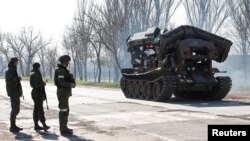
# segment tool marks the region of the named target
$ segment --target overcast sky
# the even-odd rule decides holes
[[[59,43],[59,44],[66,26],[71,24],[75,10],[77,0],[0,0],[0,31],[5,32],[17,32],[23,27],[31,26],[39,30],[43,34],[45,38],[52,38],[54,43]],[[177,11],[172,20],[174,21],[176,26],[183,24],[185,24],[185,11],[183,7],[180,7]],[[95,0],[98,1],[103,1],[101,0]]]
[[[57,42],[58,39],[59,41],[63,33],[66,25],[69,25],[72,21],[73,15],[75,11],[76,4],[76,0],[0,0],[0,31],[7,32],[15,32],[19,31],[21,27],[31,26],[41,31],[45,38],[53,38],[53,41]]]

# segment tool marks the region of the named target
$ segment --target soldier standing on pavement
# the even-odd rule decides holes
[[[8,69],[5,74],[6,85],[7,93],[10,98],[11,104],[10,122],[10,132],[18,132],[21,130],[23,130],[24,129],[17,126],[16,125],[16,117],[18,114],[20,110],[20,97],[21,97],[23,93],[22,91],[22,87],[20,82],[22,77],[18,76],[17,71],[18,60],[15,56],[13,59],[12,57],[8,65]]]
[[[58,68],[55,70],[55,74],[54,78],[55,84],[57,87],[57,95],[59,103],[59,119],[60,131],[62,135],[72,134],[73,132],[73,130],[68,128],[67,123],[68,123],[69,107],[69,98],[72,94],[71,89],[76,87],[76,85],[75,81],[67,68],[71,60],[70,56],[66,55],[64,55],[59,58],[60,64],[58,64]]]
[[[44,115],[43,102],[46,98],[45,93],[45,87],[46,83],[43,81],[42,76],[40,70],[40,64],[38,63],[34,63],[33,66],[33,70],[31,71],[30,82],[31,87],[33,88],[31,94],[32,98],[34,102],[33,118],[34,122],[34,130],[42,130],[44,129],[45,131],[49,129],[50,127],[51,126],[47,126],[45,122],[46,120],[46,119]],[[43,126],[44,127],[40,127],[38,123],[39,119]]]

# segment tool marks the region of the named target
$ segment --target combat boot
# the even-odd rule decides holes
[[[66,126],[66,130],[73,133],[73,129],[71,129],[67,127]]]
[[[60,130],[62,136],[63,135],[72,135],[73,134],[73,130],[68,128],[69,127],[64,128],[66,129]]]
[[[60,131],[61,135],[65,136],[70,135],[74,134],[73,133],[73,132],[67,129],[62,130]]]
[[[19,132],[19,127],[18,129],[15,125],[15,121],[11,121],[10,127],[9,131],[14,133]]]
[[[13,124],[13,126],[19,130],[20,131],[24,129],[17,126],[16,125],[16,121],[14,119]]]
[[[22,128],[21,128],[15,125],[15,129],[16,128],[20,131],[24,129]]]
[[[46,125],[46,123],[45,122],[41,123],[43,124],[43,127],[46,132],[48,129],[50,129],[50,126]]]
[[[38,122],[34,122],[35,126],[34,125],[34,130],[43,130],[44,128],[40,126],[39,126]]]
[[[9,131],[15,133],[19,132],[19,129],[12,126],[13,127],[10,127]]]

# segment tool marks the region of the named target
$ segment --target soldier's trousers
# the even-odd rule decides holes
[[[18,97],[10,97],[11,104],[11,108],[10,119],[11,121],[15,121],[16,120],[16,116],[17,116],[20,110],[20,98]]]
[[[43,105],[43,99],[39,97],[37,98],[32,98],[34,102],[33,117],[34,122],[38,122],[40,120],[41,123],[44,123],[46,119],[45,120]]]
[[[68,99],[69,101],[69,96],[66,96],[62,94],[60,95],[61,94],[56,95],[58,96],[59,106],[58,104],[59,108],[59,119],[60,131],[63,131],[68,128],[67,126],[68,122],[69,108],[69,104]]]

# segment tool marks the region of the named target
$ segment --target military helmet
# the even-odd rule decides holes
[[[37,69],[40,68],[40,64],[38,63],[34,63],[33,65],[33,69]]]
[[[64,55],[60,57],[59,56],[59,60],[62,64],[63,62],[67,62],[71,61],[71,57],[68,55]]]
[[[10,62],[14,62],[12,63],[17,62],[20,60],[16,57],[14,57],[10,59]]]

